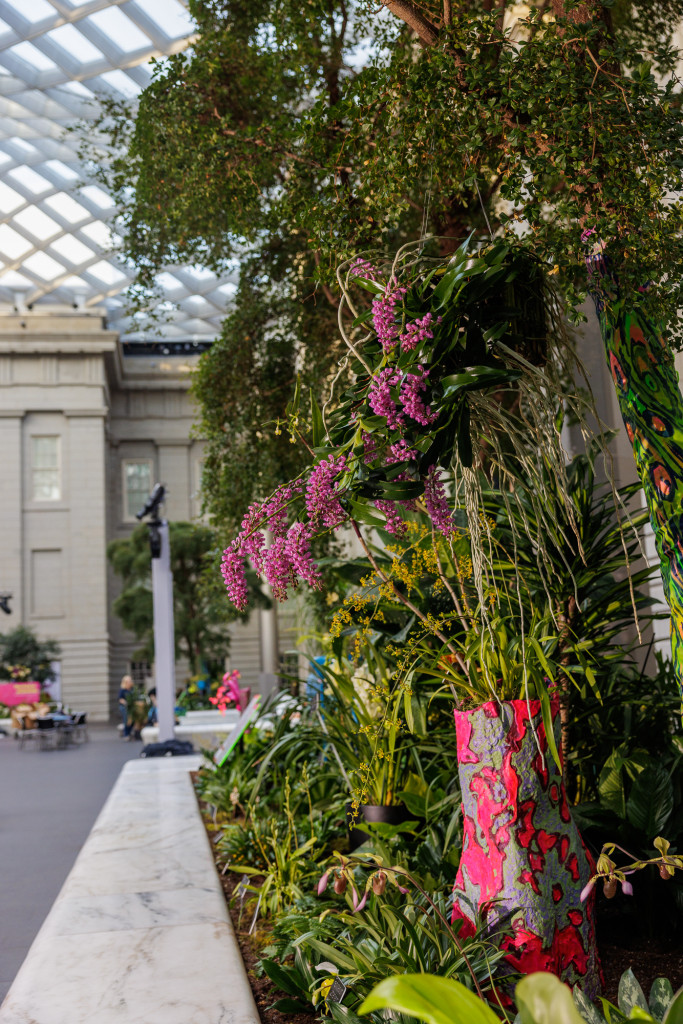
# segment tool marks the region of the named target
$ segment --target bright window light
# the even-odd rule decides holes
[[[45,253],[41,252],[37,252],[28,257],[23,263],[23,268],[47,281],[51,281],[63,274],[65,269],[64,267]]]
[[[52,184],[32,169],[25,165],[22,165],[9,171],[8,176],[12,178],[16,183],[35,195],[38,195],[48,190],[53,188]]]
[[[197,280],[207,280],[215,277],[214,273],[209,269],[195,265],[183,268],[183,270]]]
[[[33,44],[27,41],[23,41],[8,49],[7,52],[15,55],[28,64],[37,71],[41,72],[57,69],[57,65]]]
[[[58,88],[60,90],[64,90],[77,95],[87,98],[94,98],[94,93],[83,85],[81,82],[75,81],[60,84]]]
[[[17,259],[29,251],[32,247],[31,243],[21,235],[6,224],[0,225],[0,254],[3,258],[11,260]]]
[[[13,8],[25,19],[30,22],[34,23],[42,21],[48,18],[54,18],[56,13],[55,9],[45,0],[8,0],[9,5]]]
[[[13,32],[10,26],[0,19],[0,38],[6,34]]]
[[[51,39],[79,63],[85,64],[104,59],[102,52],[94,45],[72,24],[65,24],[45,34],[47,39]]]
[[[196,31],[196,27],[188,11],[179,3],[174,0],[136,0],[136,5],[151,19],[156,23],[167,37],[173,39],[188,35]]]
[[[35,206],[23,210],[15,215],[14,222],[38,239],[43,241],[59,233],[61,230],[60,226],[51,218]]]
[[[99,79],[109,85],[114,90],[126,98],[134,98],[140,93],[140,87],[124,72],[119,69],[101,74]]]
[[[0,286],[7,289],[26,291],[32,287],[32,282],[25,276],[15,271],[8,271],[0,275]]]
[[[89,21],[99,29],[121,50],[125,53],[129,53],[142,49],[148,49],[151,44],[150,39],[117,7],[108,7],[90,15]]]
[[[14,147],[22,151],[27,156],[36,156],[39,152],[36,147],[19,137],[15,137],[11,140]]]
[[[85,263],[94,257],[95,253],[79,240],[70,233],[59,238],[52,242],[50,248],[74,265]]]
[[[95,277],[106,285],[111,286],[123,282],[126,278],[124,274],[109,263],[102,261],[89,268],[87,272]]]
[[[83,227],[82,232],[99,247],[105,249],[110,249],[116,242],[115,237],[107,225],[100,221],[96,221]]]
[[[166,292],[171,292],[176,291],[179,289],[183,289],[183,285],[172,275],[167,272],[162,272],[156,276],[156,283]]]
[[[71,223],[76,223],[88,218],[90,215],[84,208],[64,192],[60,192],[53,196],[48,197],[45,202],[53,211],[66,220]]]
[[[23,197],[4,183],[0,182],[0,211],[5,214],[9,213],[23,205],[25,201]]]
[[[82,196],[101,209],[111,209],[114,205],[110,196],[97,186],[89,185],[84,187],[80,191]]]
[[[50,160],[45,162],[44,167],[53,173],[58,175],[66,181],[75,181],[79,179],[80,175],[72,168],[58,160]]]

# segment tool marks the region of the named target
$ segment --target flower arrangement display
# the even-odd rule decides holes
[[[221,714],[225,714],[226,708],[233,704],[241,711],[242,709],[242,702],[239,684],[240,672],[237,670],[225,673],[215,695],[209,697],[209,702],[221,712]]]
[[[589,439],[590,401],[567,383],[578,370],[553,292],[541,267],[507,240],[477,247],[464,243],[448,263],[425,259],[419,246],[404,247],[393,261],[353,260],[338,273],[345,301],[339,319],[349,352],[342,369],[351,379],[330,413],[312,397],[306,430],[299,393],[292,402],[289,429],[311,454],[311,469],[247,511],[239,534],[224,553],[222,570],[229,596],[239,609],[247,603],[246,559],[268,582],[276,599],[284,600],[302,584],[321,589],[324,575],[312,556],[312,541],[322,533],[352,530],[374,571],[363,587],[401,605],[414,622],[386,699],[389,729],[396,744],[401,726],[399,708],[410,714],[410,692],[429,674],[439,673],[455,699],[465,835],[454,895],[456,915],[471,929],[483,921],[490,930],[510,919],[514,930],[506,955],[509,965],[524,972],[543,965],[597,993],[600,987],[592,903],[582,904],[579,895],[595,872],[568,809],[560,753],[558,688],[595,683],[589,667],[580,681],[565,672],[568,625],[563,609],[524,612],[515,550],[522,537],[533,537],[540,586],[549,594],[560,551],[560,574],[565,574],[569,554],[581,549],[578,519],[560,434],[563,409],[571,414]],[[421,559],[450,600],[451,610],[436,613],[412,596],[410,578],[385,553],[404,540],[416,524],[426,526],[428,556]],[[359,761],[352,801],[356,810],[377,787],[396,793],[390,778],[396,750],[389,759],[375,723],[363,725],[374,733],[372,758]],[[388,545],[382,552],[362,530],[370,527]],[[500,588],[500,564],[508,564],[513,583]],[[605,441],[598,435],[588,450],[604,452]],[[491,494],[496,494],[501,507],[491,516]],[[502,544],[497,536],[499,520],[507,538]],[[550,486],[553,512],[544,498]]]

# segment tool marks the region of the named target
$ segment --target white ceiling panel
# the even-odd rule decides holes
[[[59,302],[107,306],[109,323],[131,344],[157,339],[195,343],[214,339],[235,292],[237,269],[221,277],[197,267],[169,267],[158,277],[161,311],[170,310],[167,321],[146,329],[126,315],[123,293],[134,278],[130,267],[117,255],[116,208],[100,184],[89,181],[78,156],[79,139],[67,130],[77,122],[96,117],[98,96],[134,99],[150,79],[150,61],[183,50],[195,29],[183,0],[0,0],[0,304]]]

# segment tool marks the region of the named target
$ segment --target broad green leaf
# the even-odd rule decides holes
[[[683,1024],[683,987],[676,992],[664,1019],[664,1024]]]
[[[394,500],[411,500],[420,497],[424,492],[424,483],[417,481],[409,481],[387,482],[380,481],[378,485],[385,497]]]
[[[573,1001],[571,990],[554,975],[546,972],[536,972],[522,979],[516,987],[515,996],[522,1024],[585,1024]]]
[[[673,999],[673,988],[671,982],[665,978],[656,978],[651,987],[649,999],[649,1009],[653,1016],[659,1021],[663,1021],[666,1011]]]
[[[383,980],[371,992],[361,1006],[359,1012],[364,1014],[383,1009],[389,1009],[412,1016],[429,1024],[499,1024],[499,1019],[489,1006],[463,985],[453,979],[436,976],[405,974]]]
[[[573,989],[573,995],[574,1001],[578,1009],[586,1024],[604,1024],[604,1019],[600,1014],[581,989],[578,986]]]
[[[660,764],[652,764],[643,770],[634,780],[626,804],[626,816],[629,822],[651,841],[663,830],[673,810],[674,804],[673,787],[667,771]]]
[[[372,511],[368,505],[348,499],[347,502],[352,517],[357,521],[379,529],[384,529],[386,526],[386,519],[378,513]]]
[[[647,1012],[648,1006],[644,993],[632,970],[630,968],[623,973],[620,979],[618,989],[618,1004],[619,1008],[624,1015],[628,1017],[635,1006]]]

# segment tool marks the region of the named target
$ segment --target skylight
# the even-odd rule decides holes
[[[3,213],[9,213],[23,205],[25,201],[21,195],[0,181],[0,211]]]
[[[35,195],[40,194],[54,187],[49,181],[27,166],[22,165],[9,171],[8,174],[16,183],[23,187],[29,192]]]
[[[122,52],[129,53],[143,49],[148,49],[150,45],[150,39],[117,7],[107,7],[90,15],[89,21],[105,34]]]
[[[29,207],[14,215],[13,221],[36,238],[43,241],[60,233],[60,226],[51,218],[36,207]]]
[[[8,52],[13,54],[28,64],[37,71],[41,72],[57,69],[57,65],[39,49],[30,42],[23,41],[10,48]]]
[[[188,11],[174,0],[137,0],[137,6],[154,21],[158,24],[165,35],[172,39],[185,36],[194,32],[196,27]]]
[[[47,33],[46,38],[51,39],[64,50],[75,62],[86,63],[102,60],[103,55],[73,24],[65,24]]]
[[[64,235],[57,239],[51,243],[51,249],[56,251],[59,255],[65,258],[71,263],[75,265],[79,265],[87,262],[94,258],[95,253],[73,235]]]
[[[6,224],[0,225],[0,252],[11,260],[15,260],[31,250],[32,246],[30,242],[17,232]]]
[[[64,273],[65,268],[51,257],[43,252],[37,252],[25,259],[23,265],[24,268],[36,274],[46,281],[51,281]]]
[[[53,18],[55,14],[54,8],[45,0],[8,0],[8,5],[26,20],[33,23],[37,23],[51,17]]]
[[[57,302],[73,303],[76,289],[90,306],[104,304],[109,324],[123,336],[144,340],[149,327],[144,316],[136,320],[127,316],[123,293],[134,274],[114,253],[121,240],[115,232],[117,209],[103,187],[90,179],[80,157],[81,137],[64,128],[98,116],[102,97],[135,100],[153,72],[153,62],[161,62],[183,49],[196,28],[187,10],[188,0],[0,0],[0,305],[16,302],[15,291],[24,292],[26,303]],[[158,278],[161,311],[172,313],[167,322],[152,325],[153,338],[212,340],[234,296],[234,271],[221,277],[201,268],[168,267]]]
[[[49,197],[44,201],[54,212],[69,222],[73,224],[88,218],[88,212],[67,194],[61,192]]]

